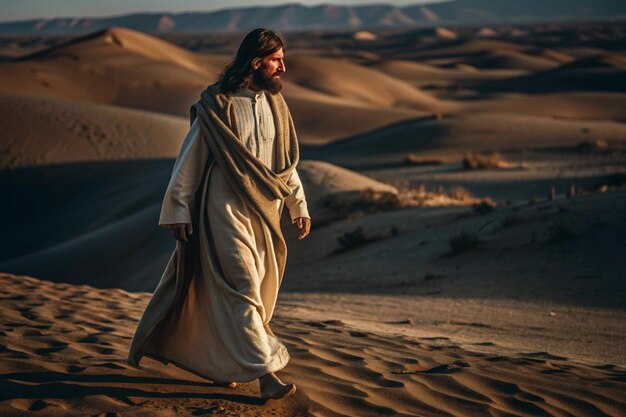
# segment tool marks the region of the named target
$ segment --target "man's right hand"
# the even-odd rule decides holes
[[[178,224],[173,224],[171,228],[174,238],[180,241],[188,242],[189,237],[192,235],[193,231],[192,225],[189,223],[176,223]]]

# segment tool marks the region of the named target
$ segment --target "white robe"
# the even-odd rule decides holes
[[[269,228],[230,186],[217,164],[213,163],[209,169],[206,208],[208,220],[206,244],[216,255],[220,265],[214,265],[209,257],[201,257],[203,276],[194,276],[181,311],[177,314],[170,314],[162,327],[164,336],[158,344],[150,345],[146,353],[216,381],[251,381],[267,373],[282,369],[289,361],[288,351],[268,326],[273,314],[282,278],[279,271]],[[198,187],[209,152],[208,146],[201,136],[197,118],[192,124],[176,161],[163,203],[159,225],[168,228],[174,223],[188,223],[191,219],[189,206]],[[292,222],[298,217],[309,217],[303,188],[295,169],[288,183],[293,193],[285,200]],[[272,160],[262,162],[272,168],[275,153],[271,152]],[[281,210],[281,201],[276,199],[276,209]]]

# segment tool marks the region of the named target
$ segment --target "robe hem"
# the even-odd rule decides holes
[[[287,350],[285,348],[285,355],[280,355],[284,359],[284,363],[281,361],[280,365],[275,367],[269,367],[268,370],[263,370],[262,372],[253,374],[250,376],[235,378],[218,379],[206,374],[204,374],[178,362],[174,360],[152,353],[147,352],[142,355],[144,356],[157,361],[164,365],[171,364],[181,369],[208,380],[215,382],[249,382],[259,378],[264,375],[271,372],[276,372],[286,367],[289,362],[290,358]],[[139,366],[140,358],[136,366]]]

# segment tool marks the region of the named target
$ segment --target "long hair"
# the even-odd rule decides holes
[[[273,53],[284,47],[284,41],[279,33],[263,28],[257,28],[247,34],[240,45],[234,60],[224,68],[217,81],[220,85],[221,91],[233,93],[247,87],[249,82],[249,76],[252,71],[253,65],[262,60],[264,57]]]

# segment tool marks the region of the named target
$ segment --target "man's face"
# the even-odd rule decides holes
[[[285,72],[286,68],[283,60],[284,58],[284,54],[281,47],[279,50],[269,55],[264,57],[259,66],[252,73],[252,77],[255,84],[262,89],[267,91],[271,94],[276,94],[282,90],[282,84],[280,78]]]

